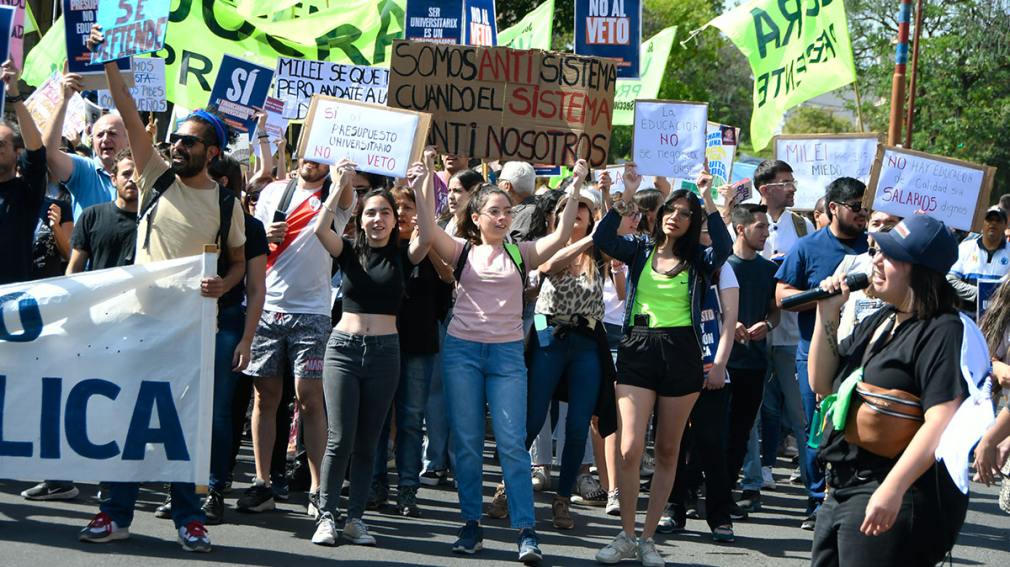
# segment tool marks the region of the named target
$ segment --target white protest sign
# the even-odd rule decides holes
[[[878,210],[902,217],[913,215],[920,211],[943,222],[949,227],[970,231],[979,229],[987,207],[995,173],[995,168],[896,147],[881,146],[878,150],[870,181],[864,199],[864,204]]]
[[[730,183],[732,178],[732,166],[735,158],[739,137],[739,128],[708,121],[706,133],[706,146],[705,153],[712,178],[712,187],[713,197],[717,202],[721,202],[721,198],[718,194],[718,187]],[[691,179],[676,179],[672,185],[673,190],[682,189],[688,189],[698,194],[695,177]]]
[[[151,482],[185,482],[207,485],[209,475],[213,386],[215,300],[201,296],[200,285],[204,264],[216,265],[213,254],[96,271],[0,287],[0,431],[0,478],[30,480],[71,476],[76,481]]]
[[[59,73],[55,73],[25,100],[24,104],[32,116],[40,132],[45,132],[62,99],[60,77]],[[76,139],[85,128],[86,124],[86,112],[84,100],[79,93],[74,93],[68,103],[62,131],[62,135],[71,140]]]
[[[817,200],[824,196],[828,184],[840,177],[852,177],[868,183],[876,154],[879,136],[874,133],[862,134],[831,134],[781,135],[774,138],[774,159],[781,160],[791,165],[796,183],[794,206],[798,209],[813,209]]]
[[[265,127],[272,153],[276,154],[279,144],[279,140],[283,140],[288,127],[288,119],[283,116],[285,105],[283,101],[274,97],[268,96],[264,103],[263,112],[266,112],[267,116]],[[257,158],[261,158],[260,144],[256,143],[252,148]],[[256,134],[257,138],[261,133],[257,130]]]
[[[139,112],[162,112],[167,110],[165,68],[165,60],[159,57],[133,58],[134,80],[134,86],[129,89],[136,103]],[[99,105],[107,109],[115,108],[110,91],[105,89],[97,91]]]
[[[301,136],[298,153],[304,159],[321,163],[333,164],[347,158],[357,164],[357,170],[395,177],[405,177],[411,162],[420,155],[430,122],[430,114],[416,112],[348,101],[315,94],[312,100],[305,127]]]
[[[389,70],[383,68],[279,57],[276,69],[274,95],[285,103],[285,119],[304,120],[307,116],[310,102],[313,95],[318,94],[349,100],[380,105],[386,105]]]
[[[637,100],[635,107],[633,142],[633,160],[637,165],[640,174],[662,176],[670,178],[693,179],[703,170],[705,155],[708,105],[704,103],[673,101]]]

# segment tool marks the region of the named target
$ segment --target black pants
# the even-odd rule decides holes
[[[755,369],[734,369],[728,371],[732,381],[732,394],[730,403],[727,451],[727,477],[731,491],[735,486],[746,455],[749,438],[757,415],[761,407],[767,368]]]
[[[894,527],[883,534],[876,536],[866,536],[859,531],[869,499],[880,484],[875,480],[856,486],[829,490],[825,501],[818,513],[811,557],[811,567],[933,566],[941,561],[954,544],[966,514],[968,498],[960,493],[948,476],[941,464],[936,465],[905,493]]]
[[[689,425],[683,436],[677,473],[670,500],[677,514],[685,505],[688,491],[698,478],[698,472],[703,473],[706,485],[705,518],[711,529],[732,523],[729,513],[731,498],[726,463],[726,443],[729,420],[728,415],[731,393],[731,385],[727,384],[724,388],[716,390],[702,390],[692,410]]]

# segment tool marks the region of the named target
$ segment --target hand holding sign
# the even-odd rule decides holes
[[[638,190],[643,178],[638,172],[637,164],[634,162],[627,162],[624,167],[623,181],[625,194],[632,195]]]
[[[90,62],[94,64],[107,62],[142,54],[155,52],[163,48],[167,29],[170,6],[170,0],[118,0],[118,2],[107,1],[98,3],[97,20],[107,31],[109,38],[98,50],[93,50]]]
[[[640,100],[636,102],[633,138],[633,157],[643,174],[659,175],[682,179],[694,178],[701,169],[706,155],[707,119],[708,106],[704,103],[673,101]]]

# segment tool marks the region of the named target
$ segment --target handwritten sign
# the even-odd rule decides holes
[[[797,183],[794,204],[797,209],[813,209],[817,200],[824,196],[827,185],[839,177],[852,177],[868,184],[879,141],[877,133],[863,134],[833,134],[783,135],[774,137],[774,159],[783,160],[791,166]]]
[[[944,222],[947,226],[969,231],[980,230],[994,180],[995,168],[911,150],[881,145],[878,149],[870,180],[863,202],[874,210],[878,210],[902,217],[909,216],[919,211]]]
[[[637,165],[640,174],[663,176],[681,179],[694,179],[703,170],[705,157],[708,105],[704,103],[650,100],[638,100],[636,104],[633,137],[633,160]]]
[[[284,103],[279,99],[272,97],[267,97],[262,110],[267,113],[267,119],[265,125],[265,129],[271,149],[271,153],[276,153],[280,143],[284,143],[284,137],[287,130],[289,121],[282,115],[285,108]],[[260,146],[258,143],[253,145],[253,150],[257,158],[261,158]],[[256,136],[261,135],[257,128]]]
[[[463,32],[462,43],[467,45],[480,46],[497,46],[496,8],[494,0],[463,0]]]
[[[575,0],[574,52],[578,54],[618,59],[618,77],[622,79],[638,79],[640,75],[640,59],[642,4],[641,0]]]
[[[273,70],[226,54],[223,58],[210,97],[210,105],[217,110],[229,126],[241,132],[251,133],[255,128],[256,120],[254,113],[262,107],[267,96],[274,72]]]
[[[423,113],[392,109],[380,106],[348,101],[316,94],[312,99],[306,125],[300,140],[298,154],[304,159],[321,163],[334,164],[345,158],[357,163],[357,170],[389,176],[405,177],[410,164],[421,154],[431,117]]]
[[[705,153],[708,163],[710,172],[713,177],[712,184],[712,198],[719,202],[718,188],[731,182],[732,176],[732,169],[739,138],[739,129],[734,127],[708,121],[706,133],[706,146]],[[674,190],[684,188],[699,194],[694,179],[676,179],[672,185]]]
[[[404,39],[411,41],[423,41],[436,43],[459,44],[462,40],[462,22],[463,4],[462,0],[408,0],[406,9]]]
[[[69,72],[82,75],[82,84],[85,90],[92,90],[108,87],[105,77],[103,64],[91,64],[91,54],[86,45],[92,26],[96,23],[99,0],[63,0],[63,14],[68,68]],[[127,57],[115,61],[121,71],[129,71],[131,59]],[[126,73],[123,77],[128,86],[132,85],[132,73]]]
[[[129,89],[140,112],[162,112],[167,110],[165,75],[165,60],[160,58],[136,58],[133,63],[134,71],[134,86]],[[97,95],[98,102],[101,107],[112,110],[115,106],[109,90],[98,90]]]
[[[26,5],[26,0],[0,0],[0,6],[9,7],[14,9],[12,21],[10,28],[8,47],[5,56],[5,61],[8,57],[19,70],[22,67],[24,26]],[[2,29],[7,29],[5,24]]]
[[[285,102],[285,118],[299,120],[305,119],[312,96],[318,94],[360,102],[385,105],[386,101],[389,70],[383,68],[279,57],[276,69],[275,97]]]
[[[136,55],[150,53],[160,50],[164,46],[170,8],[170,0],[118,0],[118,2],[107,1],[100,3],[97,13],[97,19],[102,28],[105,39],[91,55],[91,63],[102,63]]]
[[[24,104],[32,116],[38,128],[42,133],[46,130],[56,112],[62,98],[59,73],[54,73],[34,92],[26,99]],[[84,100],[79,93],[74,93],[68,104],[61,135],[69,139],[76,139],[85,128],[86,124],[86,114]]]
[[[431,113],[433,117],[429,140],[441,152],[486,159],[517,160],[548,165],[571,165],[577,157],[587,158],[594,167],[606,165],[610,142],[616,67],[611,61],[562,53],[492,47],[455,46],[396,41],[391,59],[388,106]]]

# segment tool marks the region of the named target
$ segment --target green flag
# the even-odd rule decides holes
[[[749,60],[754,76],[754,105],[750,135],[755,151],[765,148],[773,136],[786,110],[815,97],[855,81],[855,69],[845,9],[843,0],[821,0],[807,3],[796,0],[752,0],[716,18],[707,24],[719,28]]]
[[[554,15],[554,0],[547,0],[538,7],[530,12],[516,24],[498,33],[497,38],[498,46],[508,47],[516,49],[537,49],[550,50],[551,46],[553,19]]]
[[[634,121],[634,108],[636,99],[650,99],[658,96],[668,59],[677,31],[677,26],[671,26],[661,31],[648,40],[642,43],[640,48],[641,56],[641,70],[639,79],[618,79],[615,87],[614,110],[612,124],[631,126]]]

